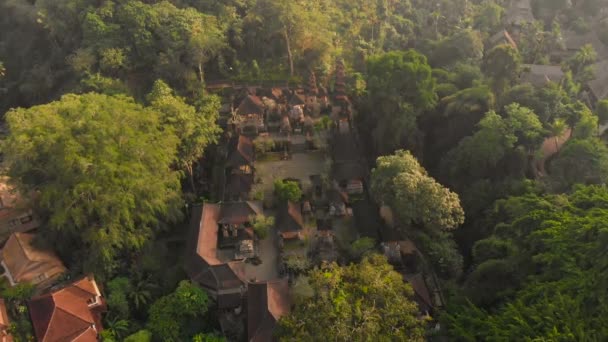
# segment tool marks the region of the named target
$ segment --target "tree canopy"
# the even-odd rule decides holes
[[[169,166],[175,162],[178,140],[174,134],[162,130],[159,113],[135,103],[132,99],[124,96],[109,96],[91,93],[83,95],[65,95],[58,101],[28,109],[11,110],[6,117],[10,133],[3,145],[9,175],[25,192],[38,191],[37,207],[48,220],[48,229],[41,232],[52,241],[65,241],[57,246],[71,249],[79,245],[82,252],[78,261],[87,270],[108,271],[117,265],[119,254],[140,249],[154,232],[181,216],[180,207],[179,174]],[[66,239],[76,244],[65,244]]]
[[[606,232],[602,223],[605,219],[608,193],[604,187],[579,187],[570,195],[548,195],[541,197],[533,195],[514,197],[498,202],[492,215],[492,222],[496,223],[492,237],[478,242],[475,248],[476,266],[467,284],[472,294],[471,298],[479,303],[481,307],[466,303],[453,308],[445,317],[451,337],[460,340],[473,340],[490,336],[497,339],[507,339],[513,336],[540,339],[595,340],[607,335],[606,306],[599,304],[606,300],[605,284],[606,254],[605,248]]]
[[[444,187],[427,174],[426,170],[422,167],[409,151],[399,150],[394,155],[379,157],[376,163],[376,167],[372,172],[372,193],[381,203],[385,203],[392,207],[401,224],[408,226],[422,226],[431,229],[453,229],[464,222],[464,214],[457,194]]]
[[[404,142],[411,148],[416,148],[420,133],[417,124],[417,117],[425,111],[431,109],[435,106],[437,99],[434,80],[431,75],[431,70],[424,56],[413,50],[403,52],[391,52],[370,57],[367,64],[368,74],[367,87],[369,106],[374,109],[372,115],[376,122],[376,126],[373,132],[374,140],[379,151],[386,152],[392,152]]]
[[[377,255],[373,255],[363,259],[361,263],[341,267],[335,264],[311,272],[309,279],[314,295],[298,304],[293,312],[279,321],[278,337],[282,340],[315,340],[320,339],[338,341],[397,340],[420,341],[424,340],[424,321],[417,318],[417,306],[412,300],[413,293],[411,287],[403,282],[401,276],[393,270],[384,257]]]

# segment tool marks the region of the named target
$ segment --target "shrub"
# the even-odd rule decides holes
[[[267,237],[271,228],[275,225],[275,220],[273,216],[257,215],[251,219],[252,225],[254,232],[258,238],[263,239]]]
[[[257,155],[261,156],[269,152],[274,148],[275,144],[275,143],[271,138],[265,137],[259,137],[254,140],[254,145],[255,151]]]
[[[301,199],[302,195],[302,191],[298,183],[294,181],[275,180],[274,185],[274,191],[278,199],[282,201],[288,201],[297,202]]]

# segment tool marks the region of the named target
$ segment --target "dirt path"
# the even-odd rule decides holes
[[[541,148],[542,156],[539,160],[538,157],[535,161],[535,165],[536,173],[537,177],[543,177],[547,175],[546,168],[546,162],[554,155],[559,152],[564,144],[570,139],[572,134],[572,131],[569,127],[561,136],[557,138],[557,143],[555,137],[550,137],[545,139],[543,143]]]

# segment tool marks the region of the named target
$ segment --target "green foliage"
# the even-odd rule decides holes
[[[111,95],[129,94],[129,90],[125,84],[119,80],[107,77],[105,77],[98,73],[94,74],[90,74],[86,76],[81,80],[81,84],[82,92],[94,92],[113,96]]]
[[[412,236],[420,249],[428,259],[437,275],[443,279],[456,279],[461,275],[463,267],[463,258],[459,251],[453,236],[450,232],[420,231]]]
[[[204,291],[194,284],[188,281],[182,281],[174,292],[159,299],[150,306],[147,328],[157,338],[164,341],[182,341],[187,339],[200,331],[196,331],[197,328],[195,320],[200,320],[202,315],[206,313],[209,303],[208,297]]]
[[[268,236],[270,229],[274,226],[275,222],[275,217],[271,216],[258,215],[250,219],[254,232],[259,239],[264,239]]]
[[[522,62],[518,50],[507,44],[503,44],[495,47],[488,51],[484,58],[482,69],[486,75],[491,78],[494,91],[498,94],[502,94],[506,88],[512,84],[518,78],[520,71]]]
[[[277,335],[282,340],[290,341],[311,340],[339,341],[396,340],[424,341],[424,322],[416,318],[417,312],[416,304],[411,300],[413,293],[411,287],[403,282],[401,275],[395,272],[383,256],[373,255],[366,258],[359,264],[340,267],[334,264],[312,272],[309,280],[315,295],[296,306],[293,312],[280,320]]]
[[[109,308],[109,311],[113,313],[117,317],[126,318],[130,317],[130,305],[128,299],[129,294],[132,292],[132,286],[129,279],[125,277],[117,277],[108,282],[107,285],[108,294],[106,297],[107,304]]]
[[[568,190],[576,184],[604,184],[608,178],[608,148],[603,142],[596,138],[591,138],[587,139],[572,139],[565,144],[555,159],[551,164],[549,172],[551,176],[551,180],[555,190]]]
[[[391,152],[402,146],[404,141],[409,148],[419,148],[418,138],[420,134],[416,120],[424,111],[432,109],[436,103],[435,83],[425,57],[413,50],[403,52],[391,52],[370,57],[367,62],[367,80],[366,78],[369,106],[373,109],[374,129],[372,133],[378,151],[382,153]]]
[[[129,321],[116,317],[110,318],[106,317],[104,327],[104,329],[101,334],[103,341],[118,341],[122,340],[125,335],[129,330]]]
[[[256,156],[260,157],[264,156],[266,153],[271,152],[275,145],[275,143],[273,139],[269,137],[257,137],[253,142],[255,150]]]
[[[38,203],[41,214],[48,219],[48,229],[41,232],[57,245],[58,251],[74,256],[79,252],[83,254],[72,262],[84,265],[85,270],[109,271],[115,267],[119,252],[139,249],[164,222],[173,221],[181,216],[179,209],[181,205],[178,174],[169,168],[175,159],[178,140],[171,132],[162,132],[158,113],[134,103],[132,99],[122,96],[113,97],[92,93],[84,95],[65,95],[59,101],[27,109],[17,109],[7,113],[7,122],[11,132],[3,146],[8,173],[25,192],[39,191]],[[80,246],[80,250],[74,251],[74,246]]]
[[[600,124],[604,124],[608,122],[608,100],[600,100],[596,105],[596,111],[599,121]]]
[[[4,288],[1,292],[1,297],[5,299],[6,302],[7,312],[10,316],[11,323],[7,330],[12,336],[15,342],[28,342],[34,340],[34,331],[30,319],[28,309],[26,303],[34,294],[36,290],[35,286],[27,282],[23,282],[11,287]]]
[[[513,153],[516,146],[521,145],[529,149],[535,149],[540,143],[542,139],[543,127],[537,116],[529,109],[514,103],[505,108],[505,118],[492,111],[488,112],[478,125],[479,129],[474,135],[465,138],[443,159],[443,169],[447,174],[446,178],[459,189],[472,182],[479,179],[493,176],[501,161]]]
[[[373,250],[376,245],[376,241],[373,239],[368,237],[364,237],[358,239],[351,243],[349,252],[352,257],[356,260],[358,260],[365,255],[369,253]]]
[[[449,230],[454,229],[464,221],[464,213],[461,207],[458,195],[445,188],[428,175],[426,171],[408,151],[399,150],[394,155],[378,157],[376,167],[372,172],[371,191],[378,201],[388,204],[396,215],[400,223],[406,227],[412,226],[438,230]]]
[[[302,191],[298,183],[294,181],[275,180],[274,185],[274,192],[278,199],[283,202],[286,201],[297,202],[301,199],[302,195]]]
[[[594,79],[595,77],[594,72],[592,68],[592,64],[596,62],[597,58],[597,54],[594,48],[591,44],[586,44],[579,49],[571,58],[566,61],[566,63],[573,75],[574,81],[583,84]]]
[[[483,75],[480,68],[478,64],[459,63],[454,66],[451,77],[451,81],[460,89],[472,88],[478,86],[481,81],[483,81]]]
[[[483,43],[480,32],[469,29],[465,29],[458,32],[453,35],[438,42],[430,58],[431,64],[435,66],[444,66],[464,61],[472,63],[480,61],[483,55]]]
[[[8,287],[2,290],[2,297],[10,303],[24,303],[25,301],[30,299],[35,292],[36,289],[34,285],[26,282],[22,282],[17,284],[13,286]]]
[[[491,1],[485,1],[478,7],[476,12],[473,18],[473,24],[474,28],[482,32],[494,32],[498,29],[501,24],[501,18],[504,12],[504,8],[499,5],[494,1],[490,0]]]
[[[541,197],[530,195],[499,201],[491,216],[498,224],[492,239],[509,245],[518,251],[501,256],[496,255],[478,265],[467,279],[471,299],[482,301],[483,308],[470,304],[452,305],[444,319],[452,339],[471,341],[491,337],[500,340],[517,336],[522,339],[537,340],[597,340],[607,336],[606,306],[598,304],[607,300],[605,286],[607,282],[605,270],[608,264],[604,247],[608,237],[603,226],[608,214],[608,191],[602,186],[580,186],[570,195],[548,195]]]
[[[161,123],[163,128],[176,134],[181,139],[178,148],[178,161],[180,165],[188,174],[193,191],[197,192],[194,180],[194,167],[197,161],[201,159],[206,148],[212,143],[216,143],[221,130],[217,124],[220,106],[219,97],[206,95],[198,99],[201,105],[197,108],[186,103],[185,99],[175,95],[170,87],[161,80],[157,80],[147,98],[152,108],[161,113]]]
[[[215,334],[197,334],[192,338],[192,342],[223,342],[227,340],[223,337],[219,336]]]
[[[139,330],[139,331],[126,337],[123,342],[151,342],[152,340],[152,334],[150,331],[146,330]]]
[[[299,275],[304,273],[311,269],[313,265],[307,256],[297,255],[289,255],[282,260],[287,271],[294,275]]]

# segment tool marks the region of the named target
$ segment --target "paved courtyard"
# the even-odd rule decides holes
[[[291,178],[300,180],[305,191],[311,188],[310,175],[318,175],[323,173],[325,166],[325,159],[322,151],[313,151],[304,153],[293,153],[291,160],[258,162],[255,163],[256,177],[260,177],[266,198],[270,198],[272,195],[274,181],[278,179]]]
[[[254,265],[251,263],[245,263],[245,273],[250,280],[255,279],[255,281],[262,281],[271,280],[279,278],[278,269],[279,257],[277,245],[277,234],[274,226],[269,232],[268,236],[264,239],[259,241],[258,248],[258,255],[262,263],[258,265]]]

